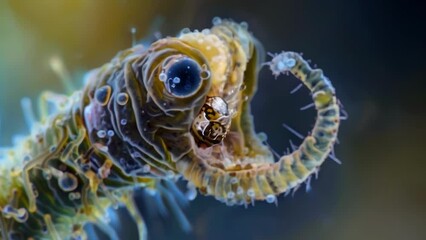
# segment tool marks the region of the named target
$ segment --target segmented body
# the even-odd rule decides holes
[[[320,70],[313,70],[298,53],[284,52],[275,56],[268,64],[274,75],[290,72],[301,80],[312,93],[313,100],[318,113],[314,129],[291,154],[282,156],[276,163],[270,150],[255,133],[249,103],[257,87],[257,74],[260,68],[262,49],[255,38],[247,32],[245,24],[240,25],[226,20],[216,23],[212,29],[201,32],[187,32],[176,38],[166,38],[153,43],[148,49],[139,45],[121,52],[109,63],[89,73],[83,90],[66,97],[46,93],[44,109],[48,109],[53,102],[57,110],[51,114],[46,112],[39,123],[33,127],[31,135],[16,146],[3,154],[4,163],[0,169],[0,227],[3,239],[84,238],[83,223],[89,221],[101,223],[107,207],[121,203],[126,205],[137,222],[141,238],[145,237],[144,225],[132,199],[132,189],[137,186],[156,189],[161,178],[167,181],[180,174],[204,194],[212,195],[219,200],[231,204],[246,204],[256,200],[277,201],[275,196],[296,187],[316,171],[329,154],[336,139],[339,122],[339,108],[332,85]]]

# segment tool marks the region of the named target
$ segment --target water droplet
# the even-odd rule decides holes
[[[229,199],[233,199],[235,197],[235,193],[231,191],[227,193],[227,198]]]
[[[112,130],[108,130],[107,133],[107,134],[109,137],[113,137],[115,134],[116,133]]]
[[[200,76],[202,79],[206,79],[210,78],[210,71],[206,70],[204,70],[200,72]]]
[[[276,196],[272,194],[270,194],[266,196],[266,202],[269,203],[274,203],[276,200]]]
[[[232,177],[230,180],[231,184],[235,184],[239,182],[237,181],[239,181],[237,177]]]
[[[240,185],[237,189],[236,193],[239,195],[242,195],[244,192],[244,190]]]
[[[51,146],[49,150],[50,150],[51,154],[52,153],[56,151],[56,146]]]
[[[67,172],[63,174],[58,178],[58,184],[61,189],[66,192],[68,192],[72,191],[76,189],[78,185],[78,181],[76,176],[70,173]]]
[[[256,197],[255,196],[255,192],[254,189],[251,188],[247,190],[247,195],[252,198]]]
[[[187,34],[191,32],[192,31],[188,28],[184,28],[181,30],[181,34]]]
[[[10,214],[14,212],[15,212],[15,210],[12,206],[8,205],[6,205],[5,207],[4,205],[2,212],[6,215]]]
[[[174,79],[173,77],[173,83],[178,84],[176,83],[180,83],[180,81],[181,81],[179,77],[175,77]]]
[[[116,100],[119,105],[125,105],[128,101],[129,97],[127,93],[120,93],[117,95],[117,99]]]
[[[20,219],[16,221],[20,222],[25,222],[28,218],[28,213],[26,209],[24,208],[20,208],[18,209],[17,210],[17,218]]]
[[[167,76],[166,73],[162,72],[159,74],[159,80],[163,82],[165,82],[167,80]]]
[[[125,119],[121,119],[120,122],[121,125],[126,125],[127,124],[127,120]]]
[[[97,131],[97,136],[100,138],[105,138],[106,136],[106,131],[104,130],[101,130]]]
[[[211,34],[210,33],[210,29],[204,29],[200,32],[205,35]]]
[[[248,23],[244,21],[243,20],[240,24],[241,28],[245,29],[246,31],[248,28]]]
[[[147,164],[143,166],[142,171],[142,172],[146,173],[149,173],[151,169],[150,165]]]
[[[69,200],[73,201],[75,199],[75,195],[72,191],[71,194],[70,192],[68,196]]]
[[[187,184],[187,190],[188,190],[185,194],[186,198],[191,201],[195,199],[197,195],[197,191],[195,185],[189,182]]]
[[[26,209],[25,208],[21,208],[17,209],[11,206],[11,205],[7,205],[3,207],[3,216],[6,218],[12,218],[18,222],[22,223],[26,221],[28,218],[28,213]]]
[[[257,137],[258,137],[260,141],[265,142],[266,142],[268,138],[266,133],[264,132],[259,132],[258,134],[257,132]]]
[[[212,21],[212,22],[214,26],[218,25],[222,23],[222,19],[219,17],[214,17]]]

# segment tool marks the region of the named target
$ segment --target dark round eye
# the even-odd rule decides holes
[[[199,87],[201,82],[201,78],[200,74],[201,70],[198,64],[194,61],[188,58],[184,58],[172,64],[165,74],[167,74],[166,87],[170,93],[176,96],[186,96],[190,95],[196,91]]]

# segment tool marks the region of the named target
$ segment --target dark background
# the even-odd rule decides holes
[[[195,230],[189,234],[182,232],[175,221],[156,217],[149,219],[151,239],[426,239],[426,181],[424,175],[426,143],[425,80],[424,70],[426,66],[425,5],[410,1],[267,1],[87,1],[0,1],[0,145],[10,145],[13,135],[27,133],[18,101],[25,96],[35,99],[44,90],[64,92],[63,85],[49,68],[48,61],[53,56],[59,56],[64,61],[77,86],[81,86],[80,78],[83,73],[108,61],[118,51],[131,46],[130,27],[137,27],[137,39],[148,39],[158,30],[164,35],[175,35],[181,28],[201,29],[210,27],[213,16],[248,22],[250,29],[269,52],[288,50],[300,52],[325,72],[336,88],[337,94],[350,116],[349,120],[342,123],[336,153],[344,164],[338,165],[332,161],[326,161],[321,169],[318,180],[312,182],[312,191],[308,193],[301,189],[292,197],[279,197],[278,207],[260,202],[254,207],[228,207],[209,197],[199,197],[185,210]],[[302,90],[292,95],[288,94],[298,83],[294,78],[281,76],[276,81],[265,68],[261,73],[258,92],[252,103],[257,131],[267,132],[270,145],[280,153],[289,147],[288,139],[297,139],[280,126],[284,122],[305,134],[315,121],[313,109],[302,112],[297,110],[311,101],[306,90]],[[124,240],[129,234],[134,236],[134,230],[120,233]]]

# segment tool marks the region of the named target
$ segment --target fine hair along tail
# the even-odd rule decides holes
[[[286,182],[287,186],[283,185],[279,192],[287,191],[289,188],[293,188],[307,179],[324,161],[329,155],[336,141],[340,120],[339,106],[335,94],[335,90],[331,83],[323,73],[321,69],[312,69],[307,61],[302,58],[300,54],[293,52],[284,52],[276,54],[268,64],[272,73],[276,76],[282,73],[289,72],[301,81],[310,90],[317,113],[317,118],[314,127],[309,135],[305,137],[301,145],[288,155],[282,156],[278,163],[278,172],[274,173],[282,176],[286,176],[281,183]],[[275,184],[281,184],[278,180]]]

